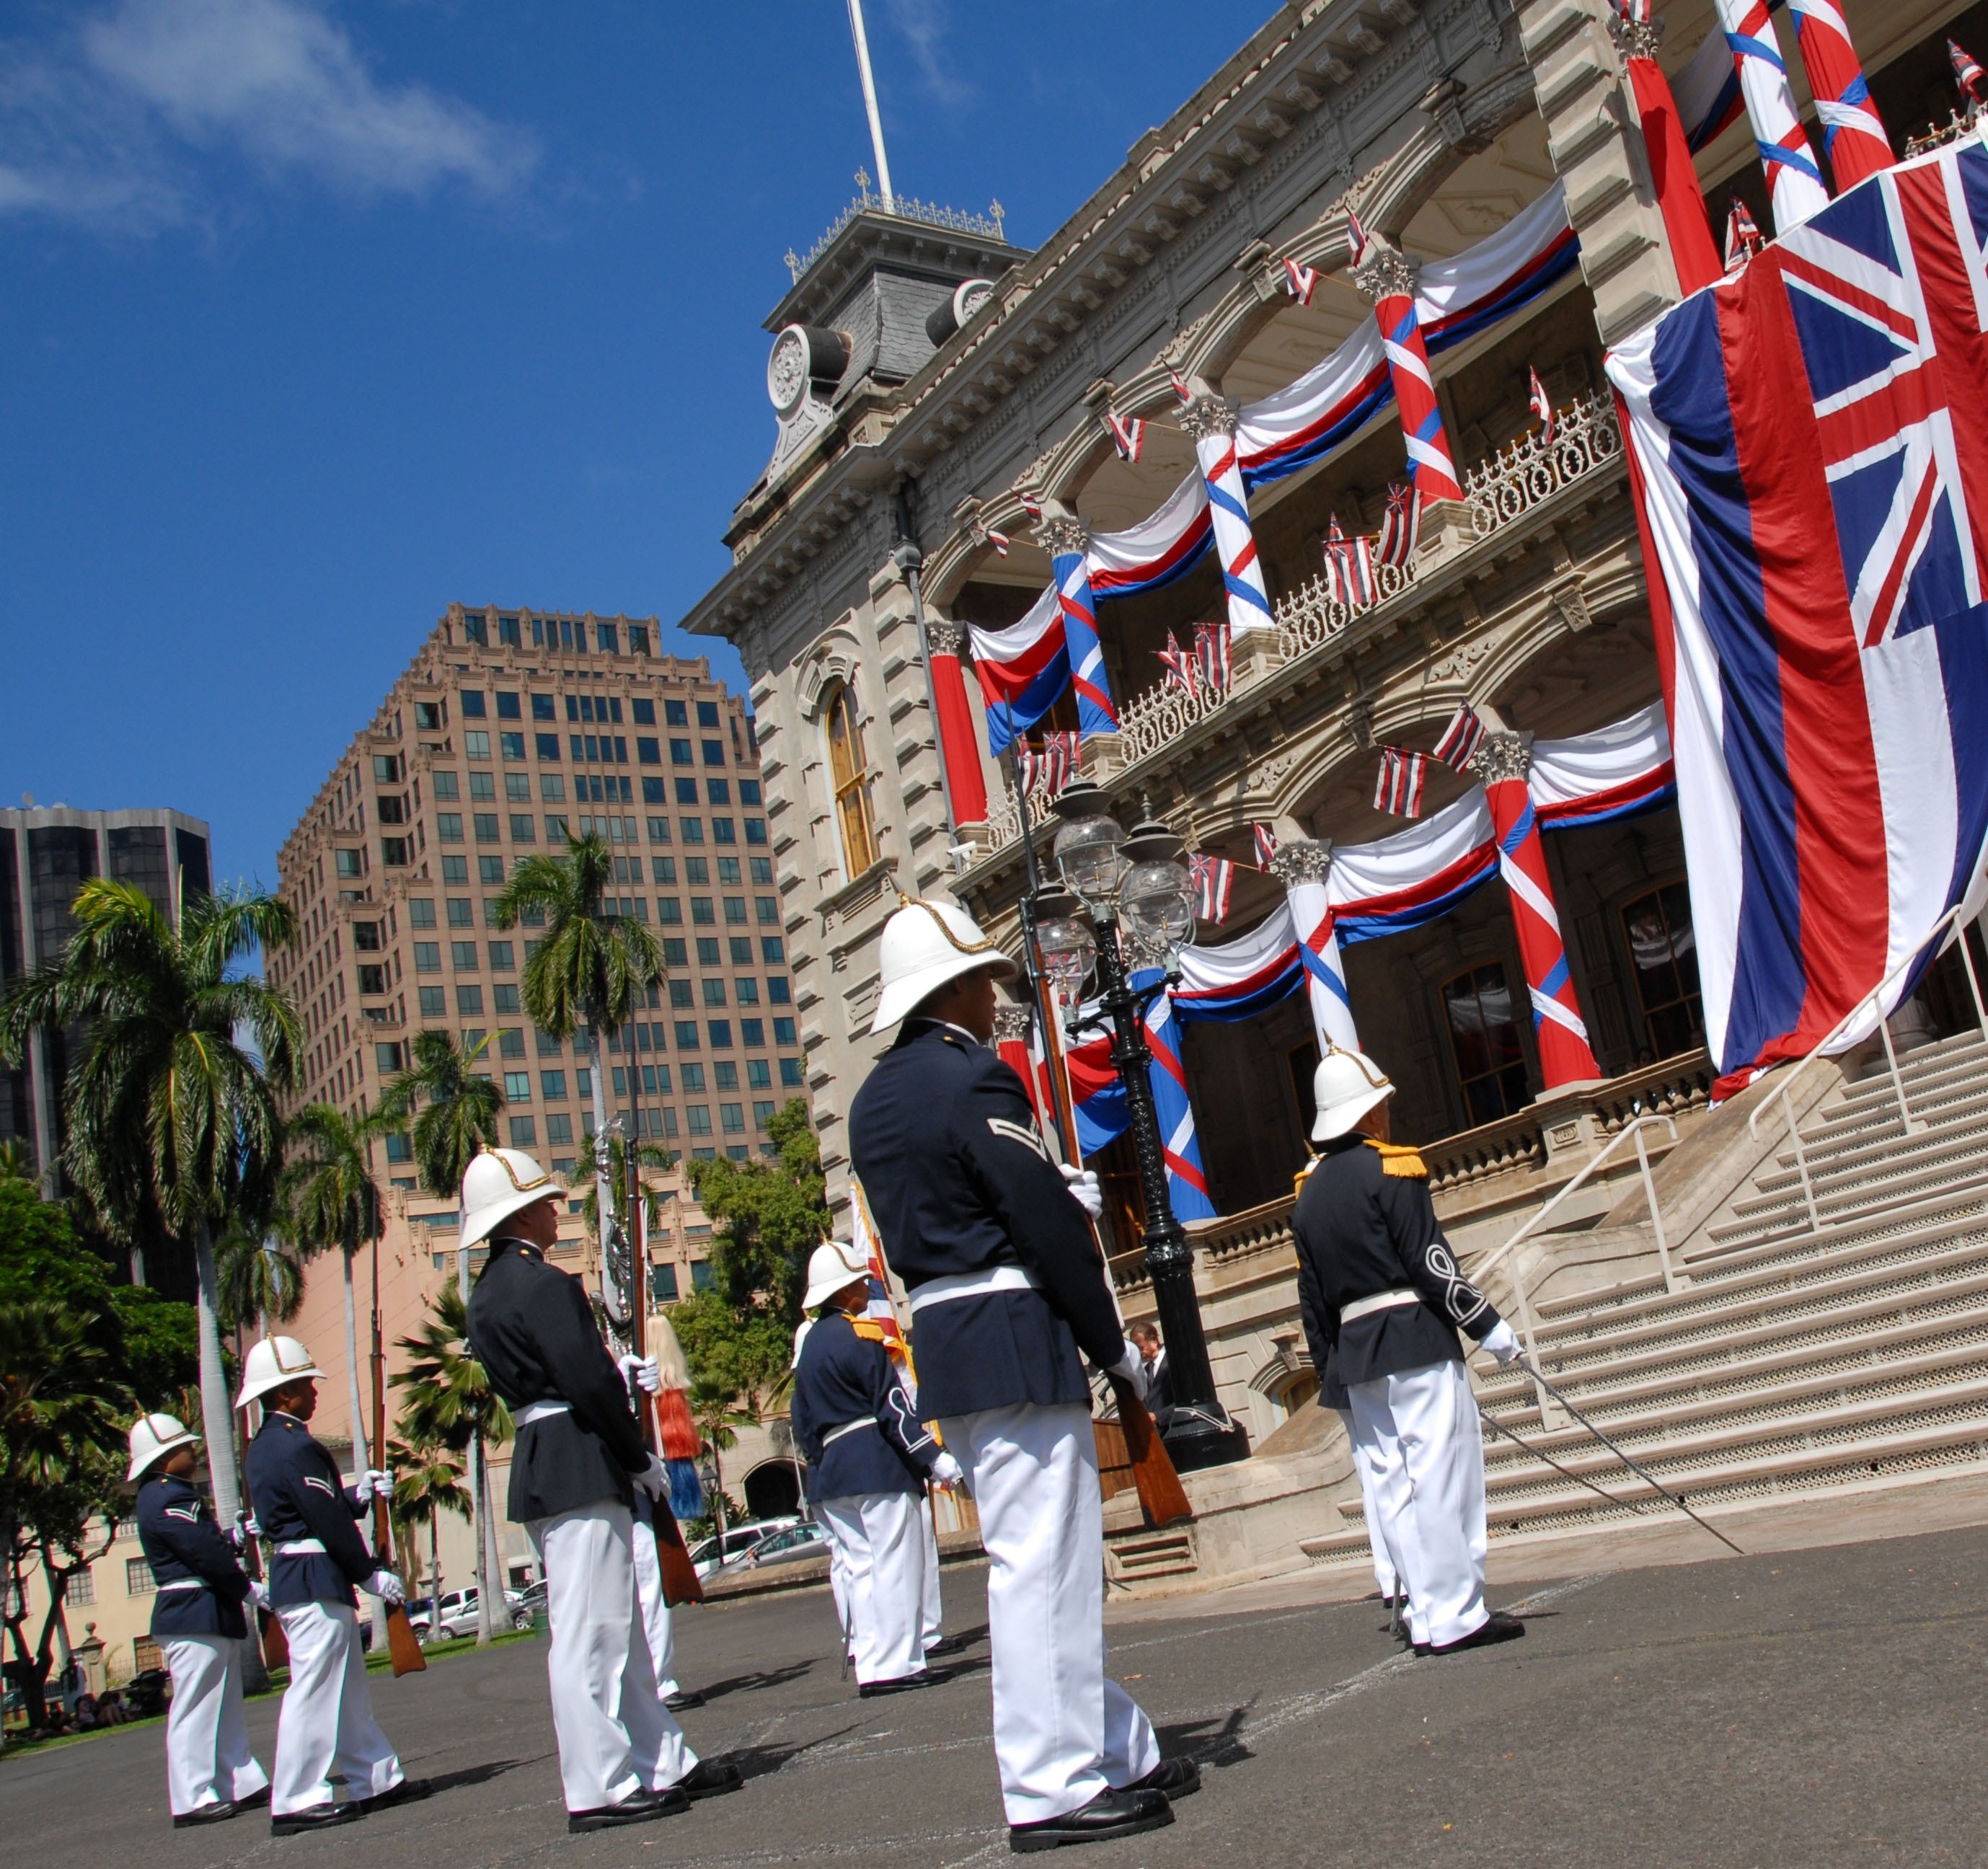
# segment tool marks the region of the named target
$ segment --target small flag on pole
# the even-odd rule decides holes
[[[1026,490],[1017,490],[1017,499],[1024,511],[1031,519],[1040,519],[1042,515],[1042,505],[1039,496],[1033,492]]]
[[[1077,765],[1077,731],[1045,732],[1040,750],[1025,738],[1016,742],[1017,776],[1025,795],[1040,788],[1047,796],[1054,797],[1068,786]]]
[[[1412,484],[1391,484],[1376,556],[1379,563],[1398,568],[1411,563],[1418,539],[1420,495]]]
[[[1005,559],[1008,556],[1011,542],[1008,535],[990,526],[983,528],[983,536],[986,542],[992,546],[999,556]]]
[[[1291,296],[1300,306],[1309,306],[1315,291],[1319,275],[1317,269],[1301,265],[1287,256],[1283,261]]]
[[[1556,425],[1551,399],[1538,376],[1536,368],[1529,367],[1530,411],[1540,423],[1539,438],[1542,445],[1550,447],[1554,441]]]
[[[1433,749],[1433,757],[1459,772],[1466,771],[1472,757],[1486,735],[1486,729],[1479,715],[1468,703],[1460,703]]]
[[[1252,827],[1259,868],[1267,871],[1280,847],[1278,839],[1268,825],[1257,822]]]
[[[1137,464],[1142,454],[1147,425],[1144,418],[1122,417],[1107,411],[1104,417],[1120,456],[1129,464]]]
[[[1370,245],[1370,238],[1357,215],[1349,209],[1346,216],[1350,265],[1357,269],[1364,262]]]
[[[1166,648],[1156,652],[1166,671],[1165,685],[1190,694],[1194,691],[1195,676],[1195,658],[1192,652],[1181,647],[1173,631],[1168,630]]]
[[[1215,693],[1226,695],[1231,682],[1231,629],[1226,620],[1212,623],[1199,623],[1195,626],[1194,660],[1203,681]]]
[[[1196,854],[1191,859],[1191,873],[1196,897],[1196,918],[1218,924],[1226,921],[1229,911],[1235,866],[1231,860],[1208,854]]]
[[[1383,746],[1374,803],[1375,809],[1412,820],[1420,816],[1427,759],[1422,753],[1391,746]]]
[[[1977,104],[1984,102],[1982,87],[1987,76],[1981,65],[1949,38],[1947,46],[1950,61],[1959,88],[1969,100]]]
[[[1351,610],[1370,607],[1376,600],[1370,542],[1364,534],[1348,540],[1344,535],[1335,513],[1331,517],[1323,549],[1328,594],[1332,600]]]
[[[1185,380],[1177,370],[1170,368],[1168,373],[1170,384],[1180,402],[1185,406],[1192,401],[1192,394]]]
[[[1615,0],[1617,10],[1625,22],[1634,24],[1648,24],[1650,18],[1650,0]]]
[[[1761,232],[1745,203],[1736,196],[1731,198],[1726,238],[1725,263],[1728,274],[1736,272],[1765,245]]]

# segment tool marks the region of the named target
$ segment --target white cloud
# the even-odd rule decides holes
[[[37,215],[102,226],[144,228],[208,216],[213,188],[197,159],[201,154],[232,154],[272,178],[300,177],[350,196],[423,198],[451,187],[489,199],[516,189],[539,161],[536,141],[422,85],[383,83],[331,15],[314,0],[117,0],[42,47],[0,41],[0,215]]]
[[[957,107],[972,96],[972,88],[954,74],[945,45],[946,28],[942,0],[887,0],[891,20],[906,42],[928,91],[941,103]]]

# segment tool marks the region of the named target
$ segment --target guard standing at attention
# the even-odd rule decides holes
[[[241,1647],[248,1634],[243,1604],[261,1588],[248,1577],[193,1482],[200,1441],[180,1421],[166,1414],[147,1414],[130,1429],[129,1480],[137,1482],[137,1533],[157,1589],[150,1630],[170,1670],[174,1687],[166,1728],[169,1801],[174,1828],[224,1820],[268,1800],[269,1777],[251,1751],[244,1722]]]
[[[1356,1457],[1373,1463],[1374,1495],[1384,1515],[1391,1500],[1396,1561],[1410,1599],[1410,1630],[1418,1654],[1445,1655],[1523,1635],[1522,1621],[1485,1609],[1486,1511],[1480,1421],[1458,1333],[1466,1331],[1503,1365],[1519,1354],[1518,1339],[1483,1296],[1465,1279],[1434,1212],[1425,1165],[1415,1150],[1389,1143],[1391,1080],[1366,1056],[1332,1046],[1316,1070],[1314,1139],[1325,1147],[1303,1184],[1293,1215],[1305,1323],[1316,1367],[1336,1366],[1353,1412]]]
[[[1080,1354],[1140,1386],[1143,1363],[1125,1339],[1087,1215],[1101,1205],[1095,1177],[1053,1164],[1019,1076],[992,1051],[996,980],[1013,976],[1015,966],[964,913],[952,906],[909,901],[889,918],[881,941],[881,994],[872,1031],[904,1027],[854,1098],[850,1122],[851,1161],[868,1196],[889,1264],[909,1291],[923,1416],[936,1420],[977,1503],[987,1553],[996,1749],[1013,1850],[1025,1853],[1151,1830],[1172,1821],[1170,1800],[1199,1787],[1199,1769],[1188,1760],[1161,1760],[1150,1722],[1104,1667],[1102,1512],[1090,1390]]]
[[[792,1394],[793,1435],[810,1469],[809,1493],[839,1559],[860,1698],[877,1697],[925,1686],[946,1677],[928,1669],[925,1650],[928,1552],[925,1522],[920,1511],[927,1480],[955,1484],[962,1470],[918,1418],[889,1355],[882,1328],[863,1316],[868,1301],[868,1268],[850,1247],[830,1242],[816,1249],[810,1259],[803,1308],[818,1316],[800,1347]]]
[[[290,1678],[279,1715],[271,1833],[279,1836],[324,1827],[430,1795],[429,1781],[409,1779],[372,1715],[357,1617],[357,1584],[390,1604],[405,1602],[404,1587],[394,1573],[377,1567],[355,1524],[370,1502],[371,1478],[350,1489],[332,1456],[308,1431],[322,1373],[301,1341],[281,1336],[259,1341],[249,1350],[237,1408],[259,1400],[265,1418],[247,1453],[247,1475],[258,1525],[274,1546],[267,1592],[288,1644]],[[350,1802],[335,1802],[334,1776],[345,1783]]]
[[[691,1800],[741,1788],[743,1777],[735,1766],[698,1760],[658,1695],[648,1641],[641,1622],[633,1546],[635,1487],[658,1499],[668,1484],[666,1467],[646,1448],[620,1370],[602,1341],[580,1281],[545,1262],[544,1252],[556,1243],[559,1205],[565,1190],[525,1153],[488,1148],[471,1162],[462,1185],[462,1245],[489,1239],[490,1254],[470,1297],[467,1329],[473,1352],[517,1423],[508,1500],[509,1516],[529,1535],[546,1583],[550,1638],[547,1665],[570,1831],[580,1832],[637,1823],[688,1810]]]

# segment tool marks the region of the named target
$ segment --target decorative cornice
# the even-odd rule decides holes
[[[997,1003],[994,1015],[994,1030],[996,1045],[1006,1042],[1026,1042],[1030,1030],[1031,1015],[1028,1007],[1008,1003]]]
[[[1329,840],[1291,840],[1281,843],[1269,867],[1270,873],[1289,889],[1306,884],[1324,884],[1330,872],[1332,845]]]
[[[1079,519],[1060,515],[1045,518],[1036,528],[1037,539],[1053,558],[1087,549],[1090,538],[1087,530]]]
[[[1530,769],[1532,735],[1523,732],[1503,732],[1488,734],[1469,763],[1472,772],[1486,785],[1513,780],[1525,780]]]
[[[928,618],[927,634],[931,652],[935,654],[961,657],[969,640],[966,626],[938,618]]]
[[[1232,435],[1236,431],[1239,417],[1236,408],[1226,400],[1215,395],[1197,396],[1180,411],[1178,420],[1181,428],[1197,443],[1205,437],[1215,434]]]
[[[1659,20],[1634,21],[1611,9],[1606,22],[1610,35],[1620,56],[1625,60],[1636,56],[1655,60],[1664,35],[1664,23]]]
[[[1392,297],[1414,295],[1418,269],[1396,249],[1382,244],[1377,237],[1369,236],[1369,255],[1350,275],[1357,289],[1373,304]]]

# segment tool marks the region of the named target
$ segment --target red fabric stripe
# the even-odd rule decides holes
[[[988,803],[984,774],[959,660],[956,654],[934,653],[931,662],[942,756],[947,776],[956,824],[985,823],[988,816]]]
[[[1566,957],[1562,937],[1515,893],[1508,891],[1508,900],[1529,989],[1542,989]],[[1550,1019],[1541,1019],[1535,1029],[1545,1089],[1598,1077],[1601,1074],[1589,1044]],[[1501,780],[1486,787],[1487,801],[1499,845],[1525,813],[1529,796],[1523,780]],[[1536,821],[1512,853],[1512,860],[1550,903],[1556,900]],[[1583,1016],[1571,975],[1553,998],[1577,1017]]]
[[[1712,232],[1688,143],[1670,88],[1660,68],[1651,59],[1631,58],[1627,65],[1658,200],[1681,291],[1685,296],[1722,278],[1723,268]]]
[[[1901,425],[1922,421],[1946,400],[1938,360],[1930,359],[1925,365],[1906,370],[1894,377],[1888,385],[1846,407],[1817,416],[1817,424],[1827,465],[1834,465],[1871,448],[1895,441]]]
[[[1780,249],[1782,272],[1815,285],[1825,296],[1844,303],[1890,328],[1906,340],[1915,343],[1919,334],[1911,314],[1796,252]]]

